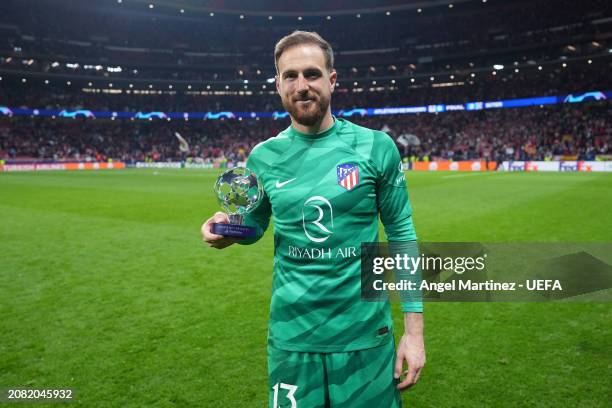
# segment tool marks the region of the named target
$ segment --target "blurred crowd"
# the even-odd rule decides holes
[[[364,126],[385,131],[395,140],[402,156],[409,160],[432,160],[441,159],[458,160],[482,158],[488,160],[547,160],[557,156],[576,156],[584,160],[593,160],[597,154],[612,154],[612,105],[606,102],[584,104],[430,114],[365,117],[351,117],[351,121]],[[0,121],[0,158],[7,160],[81,160],[162,161],[192,160],[210,163],[228,160],[243,161],[256,144],[273,136],[289,126],[289,119],[181,121],[152,121],[65,119],[3,117]],[[176,132],[188,143],[182,146]]]

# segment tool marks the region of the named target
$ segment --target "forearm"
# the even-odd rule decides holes
[[[424,330],[424,324],[423,313],[407,312],[409,313],[404,313],[404,332],[406,335],[417,336],[423,336]]]

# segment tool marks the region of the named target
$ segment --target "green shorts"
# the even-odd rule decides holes
[[[395,348],[392,340],[386,344],[378,347],[357,351],[333,353],[315,353],[284,351],[268,346],[269,404],[270,408],[401,408],[402,404],[399,392],[395,387],[398,382],[393,377],[395,358]]]

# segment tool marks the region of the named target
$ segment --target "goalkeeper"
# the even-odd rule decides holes
[[[245,223],[258,229],[254,239],[238,241],[213,234],[210,224],[228,222],[227,214],[217,213],[202,225],[203,238],[212,247],[220,249],[236,243],[244,245],[253,244],[262,236],[273,217],[275,245],[268,342],[269,407],[309,408],[314,407],[401,407],[400,391],[417,383],[425,361],[422,308],[421,302],[403,302],[404,332],[395,350],[389,302],[365,302],[361,300],[360,243],[378,241],[378,217],[382,221],[388,241],[415,241],[416,237],[399,153],[392,139],[384,133],[358,126],[346,120],[332,116],[330,102],[337,80],[331,45],[315,33],[297,31],[279,40],[275,47],[276,87],[292,124],[279,134],[256,146],[251,153],[246,166],[257,174],[265,193],[255,210],[245,217]]]

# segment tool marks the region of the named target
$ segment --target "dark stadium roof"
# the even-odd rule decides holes
[[[403,0],[333,0],[329,1],[321,0],[310,1],[294,0],[287,0],[283,1],[273,0],[242,1],[236,0],[190,0],[184,1],[156,0],[121,0],[122,3],[140,4],[146,7],[150,4],[162,7],[192,9],[192,10],[213,11],[224,13],[243,13],[251,15],[266,15],[271,14],[291,16],[304,15],[315,16],[325,14],[339,14],[368,13],[384,11],[395,11],[413,9],[421,7],[448,6],[449,3],[482,2],[482,0]],[[109,0],[114,3],[118,0]]]

